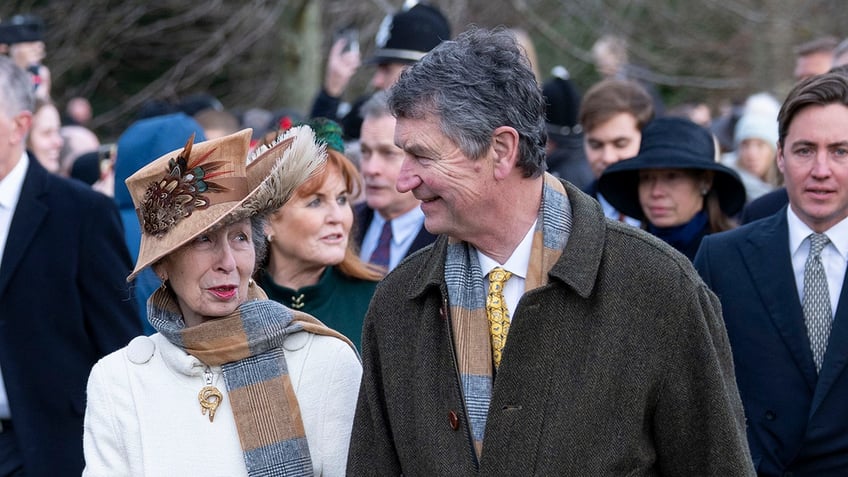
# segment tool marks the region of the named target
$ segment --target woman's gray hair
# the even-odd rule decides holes
[[[455,41],[443,42],[419,61],[402,73],[398,82],[390,91],[389,106],[396,117],[418,119],[431,116],[438,118],[442,133],[455,143],[465,155],[473,159],[480,159],[491,145],[493,132],[497,127],[506,126],[514,128],[519,134],[519,166],[527,177],[537,177],[545,171],[545,146],[546,140],[543,96],[528,60],[518,45],[514,35],[504,28],[489,30],[473,28],[461,34]]]
[[[255,257],[254,276],[262,267],[263,269],[268,250],[268,243],[266,239],[266,226],[268,219],[268,214],[258,214],[250,217],[252,239],[255,252]]]

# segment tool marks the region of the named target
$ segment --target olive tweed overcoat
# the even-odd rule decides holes
[[[566,182],[566,188],[573,211],[572,230],[562,256],[550,272],[550,284],[524,294],[514,312],[503,359],[494,382],[481,459],[475,457],[455,359],[444,273],[447,237],[407,259],[379,285],[365,320],[363,335],[363,376],[349,454],[348,475],[411,476],[533,475],[628,476],[738,476],[753,475],[729,345],[716,297],[708,290],[685,257],[643,231],[605,219],[598,203]]]

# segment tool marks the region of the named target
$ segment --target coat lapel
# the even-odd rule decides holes
[[[573,289],[578,295],[584,298],[590,297],[597,283],[597,279],[603,259],[604,241],[597,238],[606,236],[606,228],[610,226],[615,227],[614,222],[607,222],[600,205],[596,200],[592,200],[570,183],[564,182],[566,191],[572,210],[573,225],[569,237],[562,255],[549,273],[551,277],[557,278]],[[623,227],[631,226],[618,223]]]
[[[848,363],[848,279],[843,284],[834,319],[822,367],[819,374],[810,412],[810,418],[814,414]]]
[[[41,167],[34,158],[30,157],[20,196],[11,223],[0,267],[0,298],[4,295],[6,289],[27,248],[32,244],[39,228],[47,214],[49,208],[41,199],[45,191],[48,172]],[[57,242],[56,247],[62,247]]]
[[[741,255],[758,291],[760,299],[805,379],[811,391],[815,390],[817,377],[796,286],[789,248],[788,233],[788,226],[785,209],[764,221],[761,226],[752,228],[747,241],[740,245]]]
[[[408,256],[435,241],[436,236],[428,232],[422,223],[421,227],[416,236],[414,240],[410,246],[406,254]]]

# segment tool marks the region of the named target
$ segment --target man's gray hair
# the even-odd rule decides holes
[[[388,91],[377,91],[360,107],[360,115],[363,119],[368,118],[378,118],[393,115],[388,104]]]
[[[834,50],[834,59],[835,59],[847,53],[848,53],[848,38],[845,38],[838,44]]]
[[[397,83],[390,89],[389,106],[395,117],[420,119],[430,116],[438,119],[442,133],[458,146],[465,155],[473,159],[480,159],[491,146],[493,132],[497,127],[506,126],[514,128],[519,134],[519,152],[518,165],[523,171],[525,177],[538,177],[546,170],[545,155],[546,138],[543,96],[530,65],[513,34],[503,28],[491,30],[473,28],[461,34],[455,41],[445,41],[402,73]]]
[[[33,112],[35,100],[33,84],[29,74],[15,64],[13,60],[5,56],[0,55],[0,108],[5,115],[10,118],[15,116],[24,111],[28,111]]]

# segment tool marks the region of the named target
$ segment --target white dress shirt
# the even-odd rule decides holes
[[[25,152],[19,161],[3,179],[0,179],[0,269],[2,269],[3,263],[3,257],[12,219],[18,202],[29,162],[28,156]],[[11,416],[5,385],[3,381],[2,370],[0,370],[0,418],[8,420]]]
[[[391,220],[392,238],[390,247],[389,264],[388,271],[393,270],[406,255],[416,237],[423,226],[425,216],[418,205],[410,211]],[[360,257],[363,261],[368,262],[379,241],[383,226],[386,220],[375,210],[373,218],[363,238],[360,253]]]
[[[535,221],[512,254],[505,263],[501,264],[475,249],[480,265],[484,283],[488,291],[488,275],[495,267],[500,267],[513,274],[505,284],[503,292],[510,321],[520,299],[524,293],[526,276],[529,265],[529,261],[532,248],[533,237],[536,226]]]
[[[830,240],[821,253],[821,257],[827,279],[832,312],[835,316],[848,264],[848,217],[824,232]],[[805,263],[809,254],[810,248],[809,235],[813,233],[812,229],[800,220],[791,207],[787,207],[787,214],[790,252],[798,295],[802,304],[804,300],[803,282]]]
[[[632,217],[624,215],[614,207],[599,193],[597,193],[597,200],[601,205],[605,216],[617,221],[622,221],[632,226],[639,227],[641,223],[640,221]]]

